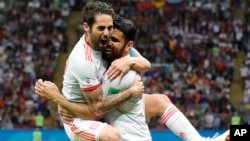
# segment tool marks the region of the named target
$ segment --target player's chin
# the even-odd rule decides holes
[[[104,54],[104,58],[108,59],[112,58],[112,53],[110,52],[105,52]]]
[[[105,55],[108,56],[112,56],[113,52],[112,48],[108,46],[103,50]]]

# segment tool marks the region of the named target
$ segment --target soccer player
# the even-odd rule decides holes
[[[159,116],[169,129],[173,132],[178,136],[184,140],[190,141],[194,141],[199,140],[199,141],[206,140],[221,141],[225,141],[228,136],[229,138],[229,130],[220,136],[216,137],[212,139],[206,139],[200,136],[200,135],[190,122],[187,119],[182,112],[177,109],[175,105],[174,106],[168,97],[162,94],[145,94],[143,95],[145,102],[145,107],[146,117],[149,118],[153,116]],[[122,57],[128,54],[133,57],[133,56],[142,57],[136,50],[132,48],[134,39],[131,33],[131,29],[132,31],[136,30],[136,29],[131,21],[127,19],[122,18],[114,20],[114,28],[112,32],[109,46],[105,48],[104,55],[105,59],[109,60],[109,62],[112,62],[111,66],[111,70],[109,78],[113,76],[124,76],[130,68],[130,66],[135,65],[139,65],[146,64],[148,63],[137,62],[133,61],[133,63],[128,63],[131,62],[128,57]],[[140,72],[147,71],[147,69],[141,69]],[[132,132],[136,132],[136,130],[132,130]],[[119,57],[121,59],[115,59]],[[144,67],[148,69],[148,66]],[[142,66],[139,68],[143,68]]]
[[[192,141],[197,140],[206,140],[202,138],[181,112],[176,108],[166,96],[160,94],[156,94],[146,95],[145,93],[144,98],[146,102],[146,113],[147,117],[154,116],[160,116],[169,128],[176,134],[183,139]],[[112,31],[110,45],[106,48],[105,55],[106,59],[112,60],[118,57],[121,57],[129,53],[132,56],[136,56],[140,55],[136,50],[130,49],[133,45],[133,36],[131,37],[129,30],[132,26],[132,29],[135,28],[131,21],[122,19],[114,22],[115,29]],[[130,64],[134,66],[143,64],[144,63],[135,64],[136,60],[128,61],[128,57],[124,57],[119,60],[122,62],[135,62]],[[220,141],[224,141],[228,132],[216,138],[209,140]],[[125,125],[130,125],[125,122],[119,122],[118,126],[114,127],[122,127]],[[133,128],[130,129],[125,126],[126,130],[136,133],[139,130],[133,130]],[[123,115],[120,112],[120,114],[116,112],[115,117]],[[112,124],[120,120],[111,120]],[[111,117],[107,114],[109,118],[110,117],[114,119],[114,113]],[[131,68],[126,68],[124,70],[128,70]],[[117,111],[122,110],[118,108],[118,110],[113,111]],[[116,54],[115,57],[111,54]],[[127,114],[124,111],[123,114]],[[130,67],[131,65],[126,64]],[[124,60],[127,59],[127,61]]]
[[[141,97],[144,87],[140,79],[135,79],[134,83],[126,90],[115,95],[109,95],[104,97],[102,92],[101,83],[102,76],[106,73],[107,63],[106,61],[102,59],[102,49],[107,46],[108,40],[113,27],[113,22],[114,10],[106,3],[97,1],[95,2],[90,2],[86,4],[83,10],[83,22],[82,26],[85,32],[84,34],[73,48],[67,60],[65,68],[62,92],[66,99],[65,104],[68,102],[87,104],[85,111],[85,118],[75,118],[69,123],[64,125],[67,135],[72,139],[78,135],[81,139],[91,141],[120,141],[120,132],[115,128],[105,123],[93,120],[87,120],[94,116],[101,116],[114,108],[116,108],[132,97]],[[69,109],[72,112],[79,107],[74,105]],[[34,86],[37,92],[40,89],[39,85]],[[91,113],[87,113],[87,111],[91,111]],[[85,107],[80,107],[82,109]]]

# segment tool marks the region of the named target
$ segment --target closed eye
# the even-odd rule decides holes
[[[114,42],[119,42],[119,39],[114,37],[111,37],[111,41]]]

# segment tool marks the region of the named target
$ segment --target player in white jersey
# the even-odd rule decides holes
[[[66,63],[63,84],[63,95],[68,99],[62,105],[70,103],[82,103],[87,105],[84,111],[84,118],[74,118],[71,122],[64,124],[67,134],[71,140],[79,140],[77,139],[92,141],[120,141],[120,132],[115,128],[102,122],[91,120],[87,120],[104,115],[107,112],[119,106],[132,97],[141,97],[144,87],[140,79],[136,79],[129,89],[115,95],[108,95],[104,97],[101,88],[101,76],[105,74],[107,63],[102,58],[101,50],[107,45],[110,34],[113,27],[113,21],[114,11],[107,3],[96,1],[98,2],[90,2],[83,8],[83,28],[85,32],[72,51]],[[73,112],[78,108],[76,104],[66,110]],[[39,85],[35,85],[36,93],[41,89]],[[77,134],[79,138],[75,138]],[[82,110],[84,107],[80,107]]]
[[[152,94],[150,95],[146,95],[144,96],[146,103],[146,114],[148,117],[153,116],[162,116],[163,121],[165,121],[166,125],[177,135],[185,140],[188,140],[193,141],[198,139],[199,140],[205,140],[198,133],[185,117],[171,102],[166,96],[159,94]],[[107,54],[111,54],[116,51],[116,54],[121,54],[115,57],[120,57],[127,53],[129,49],[128,48],[124,48],[124,42],[120,41],[125,36],[116,32],[118,34],[111,37],[111,42],[113,39],[113,48],[106,48],[106,52]],[[217,141],[224,141],[228,133],[229,132],[225,132],[225,133],[218,137],[210,140]],[[132,55],[136,54],[136,56],[140,55],[140,54],[132,49],[130,53]],[[132,65],[140,65],[144,63],[140,62],[139,64],[137,63],[132,63]],[[128,130],[133,132],[137,132],[138,130],[132,131],[134,130]],[[123,124],[130,125],[125,123],[121,122],[119,123]],[[126,61],[122,60],[122,62],[128,62],[128,60]],[[123,50],[125,50],[125,53],[123,53]],[[124,60],[127,57],[123,57]],[[178,134],[178,133],[182,133],[183,134]],[[151,106],[151,108],[149,107],[147,106]],[[136,61],[131,61],[134,62]]]
[[[146,104],[145,109],[147,118],[154,116],[159,116],[169,129],[175,133],[178,136],[184,140],[193,141],[199,140],[200,141],[206,140],[221,141],[225,141],[229,134],[229,130],[220,136],[212,139],[206,139],[199,135],[199,134],[196,130],[187,119],[172,103],[168,98],[168,97],[162,94],[144,94],[143,96]],[[132,35],[135,28],[132,22],[127,19],[119,18],[114,21],[114,29],[112,32],[111,37],[110,46],[106,47],[106,51],[104,57],[108,60],[113,62],[110,68],[111,70],[114,62],[119,67],[115,66],[112,73],[114,73],[113,75],[121,74],[123,76],[130,68],[128,64],[122,65],[123,63],[127,63],[129,58],[127,57],[121,57],[128,54],[133,57],[136,53],[138,56],[138,52],[132,48],[134,39]],[[130,124],[134,124],[135,122],[128,118],[121,120],[130,122]],[[119,122],[122,123],[118,126],[114,126],[117,128],[128,125],[126,123]],[[129,128],[131,133],[138,131],[137,129]],[[118,70],[120,69],[119,73],[115,74],[115,69]],[[115,61],[116,58],[122,58]],[[120,73],[124,70],[124,74]],[[112,87],[116,86],[114,83]],[[120,65],[123,68],[119,68]],[[106,87],[103,83],[103,87]],[[111,55],[115,54],[116,56]],[[124,79],[126,80],[126,78],[122,78]],[[117,109],[113,110],[116,111]],[[110,85],[111,88],[111,84]]]
[[[82,91],[89,91],[93,86],[96,87],[100,85],[100,81],[102,81],[103,76],[106,72],[106,68],[107,62],[102,59],[102,52],[91,49],[85,41],[85,37],[84,34],[73,49],[68,59],[65,71],[63,84],[64,86],[62,90],[63,94],[70,102],[79,103],[88,103],[87,99],[82,93]],[[103,124],[99,122],[91,121],[86,121],[80,118],[74,118],[74,120],[64,125],[65,128],[70,137],[72,137],[72,133],[76,134],[82,138],[90,140],[90,139],[95,138],[95,140],[98,140],[98,137],[94,137],[94,133],[92,133],[92,136],[90,135],[92,131],[99,135],[101,131],[106,124]],[[147,125],[144,119],[144,123],[147,130],[148,136],[151,137]],[[97,78],[93,77],[93,72],[97,73]],[[131,86],[134,81],[134,78],[132,82],[129,86]],[[73,137],[76,141],[76,138],[73,134]],[[140,111],[144,112],[144,108]],[[146,116],[143,114],[143,119]],[[143,106],[145,104],[140,102]],[[91,131],[92,128],[96,130]],[[79,63],[73,63],[77,61]],[[80,72],[84,71],[84,74]],[[102,95],[105,97],[108,95]],[[90,136],[89,138],[85,136]],[[102,92],[105,94],[105,91]],[[81,69],[86,68],[88,69]],[[128,89],[129,87],[125,88]]]

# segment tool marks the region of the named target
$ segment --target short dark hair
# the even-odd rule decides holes
[[[98,14],[106,14],[112,16],[113,18],[115,14],[113,8],[108,4],[104,2],[96,1],[94,2],[88,2],[84,7],[82,13],[83,11],[82,16],[83,14],[82,19],[82,21],[87,23],[91,28],[92,26],[95,22],[95,16]]]
[[[118,29],[120,31],[124,34],[125,41],[127,42],[132,40],[133,41],[135,40],[136,32],[137,34],[137,29],[133,22],[131,20],[118,16],[114,18],[113,27],[114,29]]]

